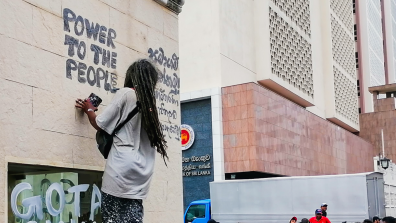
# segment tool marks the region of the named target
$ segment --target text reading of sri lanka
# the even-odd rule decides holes
[[[105,48],[106,47],[115,49],[116,47],[113,41],[116,37],[116,32],[114,29],[108,28],[102,25],[92,23],[87,19],[79,15],[77,16],[72,10],[65,8],[63,12],[64,31],[71,33],[71,23],[74,22],[74,34],[77,36],[81,36],[85,34],[88,39],[93,39],[103,45],[91,44],[88,51],[86,42],[65,33],[65,38],[64,45],[68,45],[68,56],[72,58],[66,60],[66,77],[72,80],[72,72],[76,72],[78,82],[83,83],[87,83],[92,86],[102,87],[107,91],[111,91],[117,84],[117,75],[100,67],[87,66],[84,62],[79,62],[74,59],[75,55],[81,60],[86,59],[87,52],[91,52],[93,55],[93,63],[96,65],[103,66],[115,70],[117,61],[117,53]]]

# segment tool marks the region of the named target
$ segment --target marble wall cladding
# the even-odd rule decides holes
[[[382,99],[374,100],[374,112],[378,112],[387,111],[395,110],[395,98],[391,97],[392,98],[386,98]]]
[[[285,175],[298,176],[355,173],[373,171],[373,147],[370,143],[340,127],[307,111],[307,110],[269,90],[259,85],[251,83],[222,88],[224,145],[225,167],[225,173],[252,171],[257,171]]]
[[[396,131],[396,117],[395,102],[395,98],[387,98],[383,99],[374,100],[374,111],[376,112],[370,113],[360,114],[360,119],[361,127],[360,131],[359,136],[367,140],[374,145],[374,151],[375,155],[382,153],[382,147],[381,130],[383,130],[384,136],[384,148],[386,157],[392,160],[396,160],[396,135],[394,134]]]

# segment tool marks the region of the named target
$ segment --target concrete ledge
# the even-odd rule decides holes
[[[265,80],[259,81],[260,84],[265,87],[282,96],[299,105],[303,107],[310,107],[315,105],[312,103],[297,95],[288,89],[280,85],[274,81],[270,79]]]
[[[327,118],[327,120],[347,130],[354,133],[355,132],[359,132],[359,129],[357,129],[345,123],[339,119],[334,117],[335,118]]]

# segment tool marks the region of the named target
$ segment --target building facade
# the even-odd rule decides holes
[[[364,76],[357,67],[355,55],[359,51],[359,44],[355,42],[355,29],[356,17],[353,11],[359,11],[352,0],[300,1],[296,0],[284,1],[267,0],[259,1],[248,0],[242,1],[223,0],[219,1],[200,0],[191,2],[183,8],[185,13],[180,16],[180,54],[184,58],[181,69],[185,74],[181,80],[181,100],[183,104],[198,104],[202,100],[210,99],[212,104],[213,172],[213,180],[236,179],[245,179],[265,177],[356,173],[374,171],[373,158],[375,154],[372,143],[358,135],[362,125],[359,113],[363,98],[361,93],[359,102],[358,83],[368,76],[366,87],[377,84],[385,83],[385,68],[374,67],[385,61],[383,48],[374,46],[379,43],[375,37],[366,41],[367,54],[364,60],[376,59],[372,66],[363,69]],[[365,3],[371,20],[366,25],[366,34],[383,36],[381,24],[378,31],[378,14],[381,19],[381,5],[379,0],[379,4]],[[200,149],[188,153],[183,152],[183,159],[194,153],[199,154]],[[372,99],[371,93],[366,89],[365,97]],[[375,29],[376,33],[369,33],[368,28]],[[188,190],[184,184],[184,191]]]
[[[356,40],[357,46],[356,50],[358,78],[359,80],[359,104],[361,113],[374,112],[374,107],[371,95],[367,88],[382,85],[389,83],[385,74],[385,58],[384,54],[385,50],[384,45],[383,19],[383,7],[380,0],[369,1],[363,0],[354,1],[355,15],[355,19],[356,23],[355,27],[356,31]]]
[[[385,68],[386,80],[387,80],[386,84],[392,83],[396,83],[396,50],[395,46],[396,42],[396,4],[394,1],[386,0],[382,0],[382,14],[384,41],[384,48]]]
[[[126,70],[131,63],[140,58],[150,58],[154,60],[161,72],[156,93],[159,114],[168,145],[169,162],[167,168],[159,155],[157,159],[154,174],[148,199],[144,202],[145,222],[156,222],[159,218],[163,222],[175,222],[182,221],[183,212],[180,137],[180,86],[178,32],[178,15],[184,2],[180,0],[161,1],[157,0],[126,0],[112,1],[102,0],[70,1],[0,0],[0,89],[1,113],[0,118],[1,134],[0,147],[1,159],[0,172],[3,182],[0,187],[3,192],[0,196],[0,218],[4,222],[85,222],[91,221],[101,222],[100,211],[100,188],[105,161],[96,147],[95,132],[90,125],[86,116],[74,106],[76,98],[85,98],[94,93],[103,99],[98,114],[110,102],[116,89],[123,87]]]

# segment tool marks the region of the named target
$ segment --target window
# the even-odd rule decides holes
[[[205,218],[206,205],[202,204],[203,205],[199,204],[201,205],[191,205],[188,210],[186,214],[186,222],[184,223],[189,223],[193,221],[196,218]]]
[[[355,23],[354,28],[354,38],[356,42],[357,40],[357,27]]]
[[[8,223],[25,223],[29,222],[38,223],[47,223],[70,222],[80,223],[84,222],[89,223],[96,221],[96,223],[102,223],[100,208],[100,190],[102,179],[102,172],[96,171],[89,171],[54,167],[37,165],[11,164],[8,165]],[[30,206],[34,206],[35,212],[28,212]],[[95,221],[89,221],[90,218]],[[90,213],[93,209],[93,214]]]
[[[358,55],[359,57],[358,52],[355,52],[355,57],[356,65],[356,69],[360,68],[359,67],[359,64]]]
[[[358,79],[357,81],[357,88],[358,96],[360,96],[360,84]]]
[[[355,0],[353,0],[353,13],[357,12],[356,11],[356,7]]]

